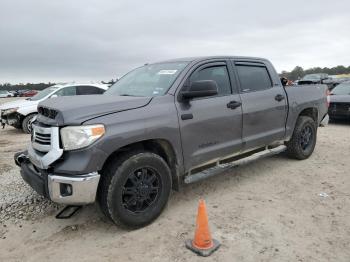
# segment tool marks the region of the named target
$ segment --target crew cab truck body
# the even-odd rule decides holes
[[[286,149],[289,155],[298,159],[307,159],[314,150],[318,125],[327,112],[326,86],[318,85],[284,88],[274,68],[268,60],[248,57],[204,57],[179,59],[146,65],[129,72],[101,96],[58,98],[47,100],[39,104],[39,114],[33,125],[32,140],[27,151],[17,153],[14,160],[21,168],[21,175],[37,192],[58,203],[83,205],[98,201],[104,213],[116,224],[132,227],[144,226],[154,220],[164,208],[172,188],[177,190],[182,181],[191,182],[228,163]]]

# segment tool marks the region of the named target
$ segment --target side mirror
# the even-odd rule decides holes
[[[50,98],[57,98],[59,96],[57,94],[53,94]]]
[[[192,82],[188,90],[186,91],[182,91],[181,94],[183,99],[187,100],[195,98],[200,97],[214,96],[218,94],[218,86],[216,82],[212,80],[200,80],[202,81],[198,81]]]

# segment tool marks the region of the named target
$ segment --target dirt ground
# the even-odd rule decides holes
[[[111,223],[103,216],[96,205],[87,206],[71,219],[57,220],[54,216],[60,207],[45,200],[32,191],[20,178],[19,168],[14,165],[13,158],[14,152],[24,149],[30,138],[10,126],[0,132],[0,261],[204,261],[350,261],[350,123],[335,123],[319,129],[317,146],[314,153],[308,160],[300,161],[292,160],[283,155],[267,158],[197,183],[184,186],[179,192],[173,192],[166,210],[154,223],[142,229],[131,231],[122,230]],[[208,258],[200,258],[185,248],[184,240],[193,237],[195,219],[198,201],[202,197],[206,201],[212,235],[222,243],[221,248]]]

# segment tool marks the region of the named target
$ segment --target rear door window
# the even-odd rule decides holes
[[[272,82],[266,67],[264,66],[247,65],[241,64],[236,64],[235,66],[237,70],[238,75],[242,92],[252,92],[264,90],[272,87]]]
[[[77,94],[80,95],[86,95],[99,94],[103,94],[105,90],[102,89],[94,86],[77,86]]]
[[[70,87],[66,87],[59,90],[55,93],[55,95],[60,96],[75,96],[77,94],[76,87],[74,86],[68,86]]]

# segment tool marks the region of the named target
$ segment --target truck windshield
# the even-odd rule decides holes
[[[124,76],[106,91],[104,94],[109,95],[132,96],[140,96],[144,97],[159,96],[164,95],[168,90],[182,70],[188,65],[188,62],[170,62],[168,63],[161,63],[146,65],[142,67],[136,69],[130,72]]]
[[[57,90],[57,87],[49,87],[39,92],[34,96],[28,99],[28,100],[35,101],[39,100],[45,97],[54,91]]]

